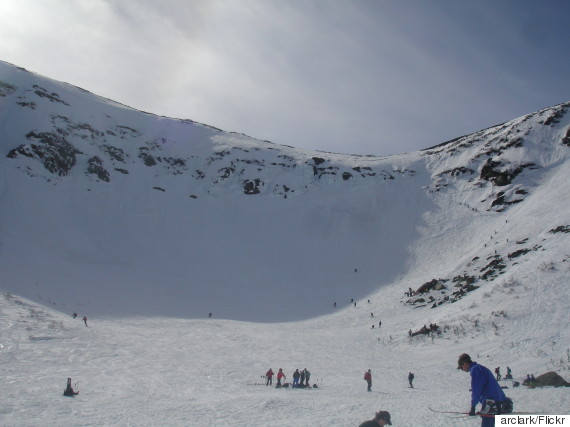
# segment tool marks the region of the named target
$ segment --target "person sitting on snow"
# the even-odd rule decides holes
[[[72,387],[71,384],[71,378],[68,378],[67,381],[67,386],[63,394],[65,396],[74,396],[80,393],[78,392],[80,391],[75,392]]]

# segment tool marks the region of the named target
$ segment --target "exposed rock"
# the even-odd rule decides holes
[[[9,158],[16,158],[19,156],[23,156],[39,160],[48,171],[59,176],[66,176],[76,163],[76,155],[81,153],[60,134],[56,133],[45,132],[37,133],[32,131],[26,135],[27,139],[35,141],[29,144],[24,144],[10,151],[7,156]]]
[[[263,181],[260,179],[255,179],[253,180],[246,180],[245,179],[243,189],[244,187],[244,193],[250,195],[259,194],[261,191],[259,187],[263,185]]]
[[[536,381],[531,385],[534,387],[544,387],[548,386],[559,387],[570,387],[570,384],[554,371],[551,371],[536,377]]]
[[[107,182],[110,182],[110,176],[108,171],[104,168],[102,160],[99,157],[95,156],[88,160],[88,164],[87,173],[89,174],[96,175],[99,180]]]

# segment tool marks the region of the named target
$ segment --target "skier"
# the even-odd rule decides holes
[[[414,388],[413,386],[414,374],[411,372],[409,372],[408,379],[409,380],[410,388]]]
[[[63,393],[64,397],[65,396],[71,397],[76,395],[79,394],[79,391],[75,392],[72,387],[71,384],[71,378],[68,378],[67,381],[67,386]]]
[[[272,378],[274,374],[271,368],[267,371],[266,376],[267,380],[266,382],[266,386],[272,385]]]
[[[75,311],[72,315],[73,320],[74,319],[78,317],[76,316],[78,316],[76,312]]]
[[[298,369],[296,369],[293,375],[293,386],[294,388],[299,386],[299,379],[301,374],[300,373]]]
[[[464,353],[459,358],[457,368],[470,373],[471,377],[471,409],[468,415],[476,416],[475,408],[478,403],[483,404],[480,413],[491,415],[512,412],[513,406],[512,400],[506,397],[497,381],[489,369],[472,361],[469,355]],[[481,426],[486,427],[495,426],[495,421],[494,417],[482,416],[482,421]]]
[[[512,371],[510,367],[508,365],[507,367],[507,373],[505,377],[507,379],[512,379]]]
[[[281,384],[281,380],[282,378],[286,378],[285,374],[283,373],[282,368],[280,368],[277,374],[277,383],[276,388],[280,388],[282,386]]]
[[[500,367],[497,367],[495,370],[496,377],[497,381],[501,380]]]
[[[305,373],[306,369],[305,369],[300,372],[300,382],[299,386],[302,387],[304,387],[305,383]]]
[[[86,328],[87,326],[87,319],[85,315],[82,320],[84,321]]]
[[[364,373],[364,380],[366,380],[367,384],[367,391],[370,392],[371,390],[372,384],[372,380],[371,371],[370,369]]]
[[[379,426],[392,425],[390,413],[387,411],[378,411],[375,415],[374,419],[361,423],[359,427],[375,427]]]

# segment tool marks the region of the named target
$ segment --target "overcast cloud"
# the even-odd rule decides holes
[[[486,0],[468,1],[446,0],[161,0],[1,0],[0,5],[0,59],[55,79],[65,81],[135,108],[162,115],[190,119],[224,129],[300,148],[359,154],[391,154],[422,149],[570,99],[569,2],[565,0]]]

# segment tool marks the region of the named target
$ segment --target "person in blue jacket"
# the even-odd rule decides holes
[[[503,391],[491,371],[487,368],[471,360],[470,356],[464,353],[459,358],[457,367],[465,372],[469,372],[471,376],[471,409],[468,415],[476,416],[475,408],[477,404],[481,403],[482,407],[480,413],[482,417],[481,427],[489,427],[495,425],[495,420],[493,415],[512,412],[513,406],[512,401],[506,397]]]

